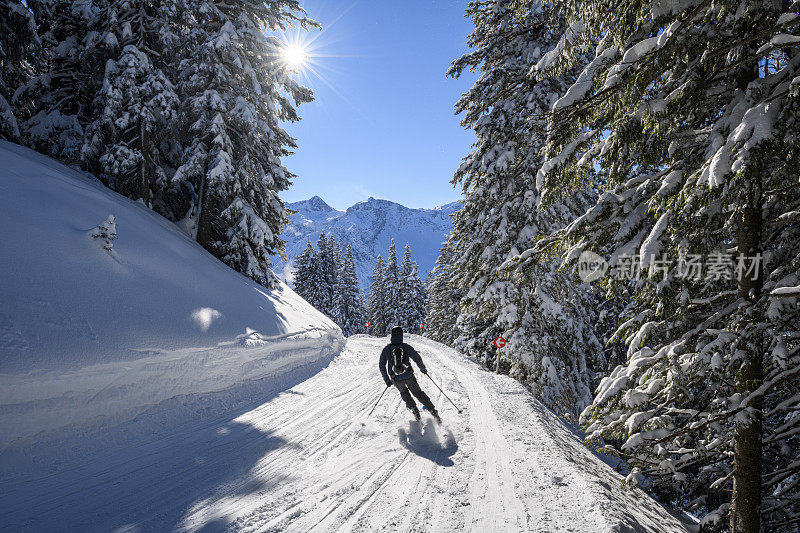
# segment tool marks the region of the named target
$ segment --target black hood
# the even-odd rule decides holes
[[[392,328],[391,335],[391,341],[390,339],[391,344],[396,344],[398,345],[403,343],[403,331],[402,327],[397,326]]]

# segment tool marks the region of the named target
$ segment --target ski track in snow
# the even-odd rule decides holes
[[[136,531],[182,530],[267,532],[276,531],[511,531],[664,532],[685,531],[681,523],[638,489],[621,489],[621,477],[584,447],[574,435],[512,379],[489,373],[448,348],[415,335],[408,340],[419,350],[433,378],[462,409],[460,415],[427,378],[417,372],[418,380],[440,410],[444,423],[438,427],[424,411],[422,422],[414,422],[394,388],[388,389],[370,418],[365,417],[384,387],[377,369],[378,353],[387,340],[357,335],[349,339],[344,351],[321,369],[313,365],[287,378],[282,388],[255,399],[248,406],[234,405],[225,416],[191,418],[151,436],[130,431],[78,457],[43,459],[35,447],[4,452],[0,457],[4,489],[0,495],[0,529]]]

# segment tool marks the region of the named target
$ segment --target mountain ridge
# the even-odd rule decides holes
[[[304,250],[308,238],[314,245],[320,233],[332,234],[342,247],[352,245],[360,289],[367,292],[376,257],[380,255],[385,258],[391,239],[395,238],[399,256],[407,242],[411,247],[412,256],[419,266],[423,279],[433,267],[446,234],[452,229],[451,215],[461,208],[461,201],[450,202],[433,208],[412,208],[390,200],[371,197],[355,204],[342,211],[331,206],[316,194],[309,199],[285,204],[294,212],[290,217],[290,222],[280,236],[286,241],[287,262],[276,258],[273,269],[279,278],[291,284],[293,277],[293,259]]]

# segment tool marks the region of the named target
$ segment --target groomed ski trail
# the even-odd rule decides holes
[[[573,434],[557,422],[519,384],[508,378],[490,374],[446,347],[417,336],[409,340],[421,352],[431,376],[462,409],[461,416],[425,376],[417,372],[418,380],[434,401],[444,418],[440,427],[424,411],[421,423],[415,423],[394,389],[387,391],[370,419],[364,417],[384,387],[377,371],[377,357],[387,340],[358,336],[350,338],[344,352],[326,370],[238,419],[287,440],[291,445],[267,455],[251,473],[252,478],[265,480],[289,474],[285,481],[264,495],[236,497],[223,494],[197,504],[181,524],[185,529],[198,529],[210,520],[226,519],[234,530],[259,532],[280,531],[510,531],[684,531],[681,525],[641,491],[620,489],[621,478],[580,444]]]
[[[432,377],[462,410],[460,415],[426,377],[417,372],[417,378],[438,408],[444,421],[440,427],[423,411],[423,421],[415,423],[394,389],[388,390],[370,418],[365,417],[384,387],[377,368],[378,355],[387,340],[355,335],[329,365],[264,402],[237,415],[184,427],[173,438],[159,439],[126,450],[121,460],[111,453],[93,469],[71,464],[71,471],[90,470],[92,475],[72,476],[67,484],[56,472],[44,495],[37,489],[36,509],[15,508],[11,522],[35,527],[62,524],[63,529],[137,531],[173,529],[188,531],[362,531],[589,532],[620,531],[669,532],[686,531],[680,522],[639,490],[621,488],[621,477],[581,445],[580,441],[513,380],[487,372],[449,348],[418,336],[406,340],[418,349]],[[190,449],[194,457],[175,458]]]

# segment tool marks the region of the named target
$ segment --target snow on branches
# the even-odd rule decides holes
[[[800,272],[800,236],[793,218],[800,202],[797,184],[799,101],[794,85],[800,71],[800,39],[796,39],[797,5],[789,2],[631,2],[620,4],[587,4],[561,0],[551,4],[552,23],[583,28],[578,36],[564,31],[549,61],[531,72],[541,84],[551,77],[583,66],[585,53],[594,57],[550,112],[545,158],[537,186],[547,204],[565,197],[573,187],[591,183],[600,192],[597,205],[542,242],[573,250],[572,258],[588,249],[607,258],[610,272],[626,257],[637,256],[639,275],[627,280],[606,279],[601,283],[611,294],[631,295],[615,339],[628,345],[628,358],[599,385],[592,405],[583,412],[590,442],[607,443],[646,479],[658,495],[713,522],[729,515],[732,531],[779,529],[800,519],[797,491],[800,487],[798,395],[800,391],[800,309],[791,290]],[[692,257],[725,258],[737,265],[747,261],[754,267],[725,276],[684,276],[680,270]]]
[[[544,173],[560,164],[559,158],[544,161],[541,154],[547,136],[547,114],[583,70],[583,64],[537,81],[529,73],[545,68],[584,31],[581,22],[568,26],[551,23],[543,6],[535,4],[525,9],[500,0],[471,3],[467,11],[476,26],[468,41],[473,50],[454,62],[448,74],[458,76],[465,70],[479,70],[483,73],[456,105],[456,111],[464,114],[462,124],[476,132],[475,147],[456,172],[453,182],[462,186],[465,205],[454,217],[454,230],[447,240],[434,282],[432,299],[436,304],[432,334],[451,340],[456,348],[493,368],[498,367],[526,384],[548,407],[573,420],[591,400],[591,388],[606,364],[595,330],[597,306],[589,302],[594,298],[571,274],[560,270],[557,256],[538,257],[517,269],[503,266],[540,237],[558,229],[589,205],[593,196],[590,186],[571,190],[571,197],[544,207],[535,185],[538,168]],[[499,335],[509,340],[503,359],[491,343]],[[452,316],[447,320],[442,308],[448,304]],[[447,323],[456,323],[455,332]],[[461,299],[454,303],[453,294]]]
[[[278,282],[271,270],[270,254],[283,254],[284,243],[278,238],[289,216],[277,193],[287,188],[293,175],[283,167],[281,160],[296,144],[280,123],[299,119],[295,107],[312,99],[311,91],[297,83],[280,57],[280,42],[269,33],[286,30],[293,23],[303,28],[316,27],[296,0],[278,0],[270,3],[235,0],[223,3],[198,0],[75,2],[47,0],[32,2],[1,2],[3,36],[0,45],[0,137],[14,138],[39,151],[90,172],[115,191],[144,204],[173,221],[223,262],[268,287]]]
[[[116,224],[116,220],[115,216],[110,214],[104,222],[91,230],[90,234],[93,239],[100,239],[103,244],[103,248],[111,255],[113,251],[113,241],[117,239]]]
[[[337,241],[330,235],[320,234],[316,250],[309,240],[305,249],[294,261],[294,290],[314,307],[327,315],[340,327],[346,336],[364,332],[365,311],[363,300],[359,292],[358,282],[352,250],[349,244],[343,255]]]

